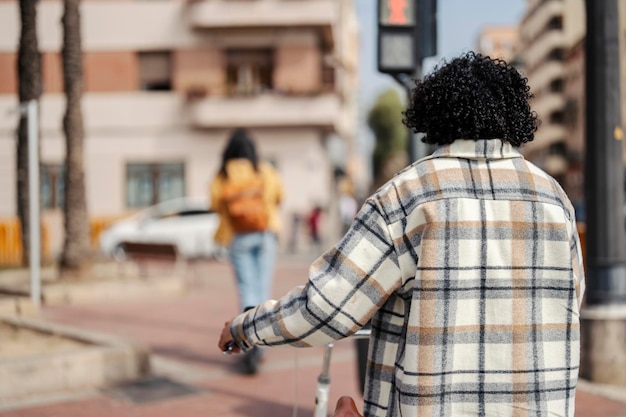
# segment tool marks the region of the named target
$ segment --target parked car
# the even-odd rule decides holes
[[[121,220],[115,223],[101,233],[99,242],[102,254],[120,261],[125,259],[124,243],[137,243],[174,244],[180,256],[187,258],[218,258],[224,256],[225,252],[224,248],[215,243],[213,238],[219,222],[218,214],[209,209],[208,202],[204,199],[188,198],[180,198],[166,201],[141,211],[130,217]]]

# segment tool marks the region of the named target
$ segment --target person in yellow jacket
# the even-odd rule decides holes
[[[237,128],[232,134],[223,152],[221,168],[211,183],[210,192],[212,209],[218,213],[220,221],[215,237],[216,242],[228,248],[229,257],[235,273],[241,310],[245,311],[258,305],[271,297],[271,291],[277,247],[277,238],[280,228],[278,208],[283,196],[283,189],[279,176],[271,164],[259,161],[254,143],[246,130]],[[262,201],[264,218],[254,230],[240,228],[239,220],[233,213],[231,203],[233,185],[250,184],[260,185],[260,197]],[[246,354],[242,361],[243,371],[251,374],[256,373],[261,352],[257,349]],[[252,200],[243,203],[244,208],[251,208],[256,202]]]

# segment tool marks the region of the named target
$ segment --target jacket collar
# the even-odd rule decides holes
[[[504,142],[498,139],[487,139],[471,140],[459,139],[450,144],[438,147],[432,154],[423,159],[447,157],[461,158],[465,159],[480,160],[502,159],[519,158],[523,157],[517,148],[507,142]]]

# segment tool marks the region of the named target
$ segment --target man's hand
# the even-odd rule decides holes
[[[226,322],[222,330],[218,344],[219,349],[223,352],[239,353],[241,350],[237,344],[233,340],[230,330],[232,320],[227,322]]]
[[[353,399],[349,396],[343,396],[338,400],[335,411],[332,417],[363,417],[358,411]]]

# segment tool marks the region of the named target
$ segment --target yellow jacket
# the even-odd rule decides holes
[[[283,194],[282,184],[278,175],[273,166],[268,163],[263,162],[259,162],[258,166],[260,174],[264,182],[264,198],[269,214],[269,219],[268,230],[272,231],[278,234],[280,230],[280,224],[278,212],[278,206],[282,200]],[[217,243],[225,246],[229,245],[234,235],[234,231],[232,227],[225,203],[222,197],[222,189],[226,180],[219,172],[212,182],[210,188],[211,204],[211,208],[219,214],[220,222],[214,238]],[[256,174],[252,164],[248,159],[231,159],[226,166],[226,170],[229,179],[236,181],[243,181]]]

